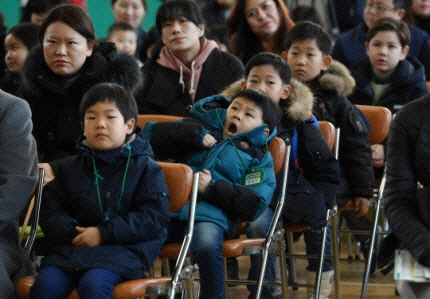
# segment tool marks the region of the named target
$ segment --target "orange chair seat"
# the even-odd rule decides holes
[[[114,299],[122,299],[133,298],[144,295],[147,287],[152,286],[161,285],[165,284],[166,285],[170,284],[171,278],[169,277],[160,277],[156,278],[138,279],[123,282],[115,286],[114,291]],[[36,276],[29,276],[23,278],[18,281],[16,288],[18,295],[29,298],[30,294],[30,289],[34,282]],[[79,297],[76,289],[74,289],[67,299],[79,299]]]

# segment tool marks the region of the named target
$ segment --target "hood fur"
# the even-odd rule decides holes
[[[328,70],[323,73],[319,80],[321,87],[325,89],[336,90],[339,96],[343,96],[345,97],[351,94],[355,86],[355,79],[351,76],[350,72],[347,67],[338,61],[333,60]]]
[[[292,89],[291,93],[288,99],[291,103],[288,107],[284,109],[284,113],[288,114],[291,119],[296,120],[303,121],[309,118],[312,113],[314,99],[311,90],[304,84],[293,78],[292,78],[290,82]],[[241,90],[241,84],[245,79],[240,79],[233,83],[224,90],[221,94],[230,99],[238,92]]]

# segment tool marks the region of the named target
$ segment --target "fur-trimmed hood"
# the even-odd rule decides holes
[[[343,96],[346,97],[350,95],[353,91],[355,87],[355,81],[347,67],[338,61],[333,60],[328,70],[322,73],[322,74],[319,78],[319,83],[323,89],[335,90],[339,96]]]
[[[287,101],[291,102],[287,107],[283,108],[285,114],[287,114],[293,120],[299,121],[303,121],[308,119],[312,113],[314,98],[312,93],[310,89],[304,84],[293,78],[292,78],[290,82],[292,89],[291,93]],[[241,83],[246,79],[240,79],[232,84],[224,90],[221,94],[225,96],[230,99],[238,92],[241,90]]]

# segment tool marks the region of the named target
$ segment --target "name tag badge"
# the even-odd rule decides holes
[[[257,168],[252,168],[246,172],[245,176],[243,179],[243,185],[247,187],[255,187],[259,186],[262,182],[264,178],[264,172],[261,170]]]

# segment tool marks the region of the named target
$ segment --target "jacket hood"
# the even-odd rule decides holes
[[[79,74],[75,81],[77,85],[83,85],[88,84],[88,81],[95,80],[101,82],[110,82],[119,84],[131,92],[137,89],[142,83],[142,76],[136,59],[125,53],[119,53],[114,44],[109,42],[101,42],[98,47],[94,50],[92,55],[88,57],[78,74]],[[58,81],[67,79],[53,73],[49,68],[45,61],[42,47],[40,45],[33,48],[28,55],[23,66],[22,75],[22,84],[27,88],[31,90],[36,89],[40,82],[50,88],[56,88],[65,89]]]
[[[328,70],[322,73],[319,79],[319,83],[323,89],[335,90],[339,96],[346,97],[351,94],[355,86],[355,81],[347,67],[338,61],[333,60]]]
[[[154,158],[152,149],[147,141],[143,137],[143,131],[137,127],[135,133],[126,137],[125,143],[119,148],[108,151],[97,151],[92,149],[87,140],[84,136],[81,136],[78,141],[77,148],[78,153],[82,154],[86,156],[91,156],[94,152],[94,156],[108,163],[112,164],[116,164],[120,162],[125,158],[127,158],[131,150],[131,157],[144,156],[148,156]]]
[[[287,114],[292,120],[297,121],[303,121],[308,119],[312,113],[314,98],[311,90],[307,86],[296,79],[292,78],[290,82],[292,89],[291,93],[288,99],[289,105],[282,107],[284,114]],[[241,84],[245,79],[242,78],[228,86],[221,94],[226,97],[231,99],[233,96],[241,90]]]
[[[203,99],[194,104],[190,110],[190,115],[195,118],[202,120],[215,130],[221,136],[223,130],[223,126],[227,113],[227,109],[230,103],[230,99],[222,95],[215,95]],[[264,124],[248,132],[238,134],[232,137],[232,139],[246,138],[250,140],[253,145],[259,147],[267,143],[276,136],[277,132],[276,128],[274,128],[269,136],[265,138],[264,130],[268,126]]]

